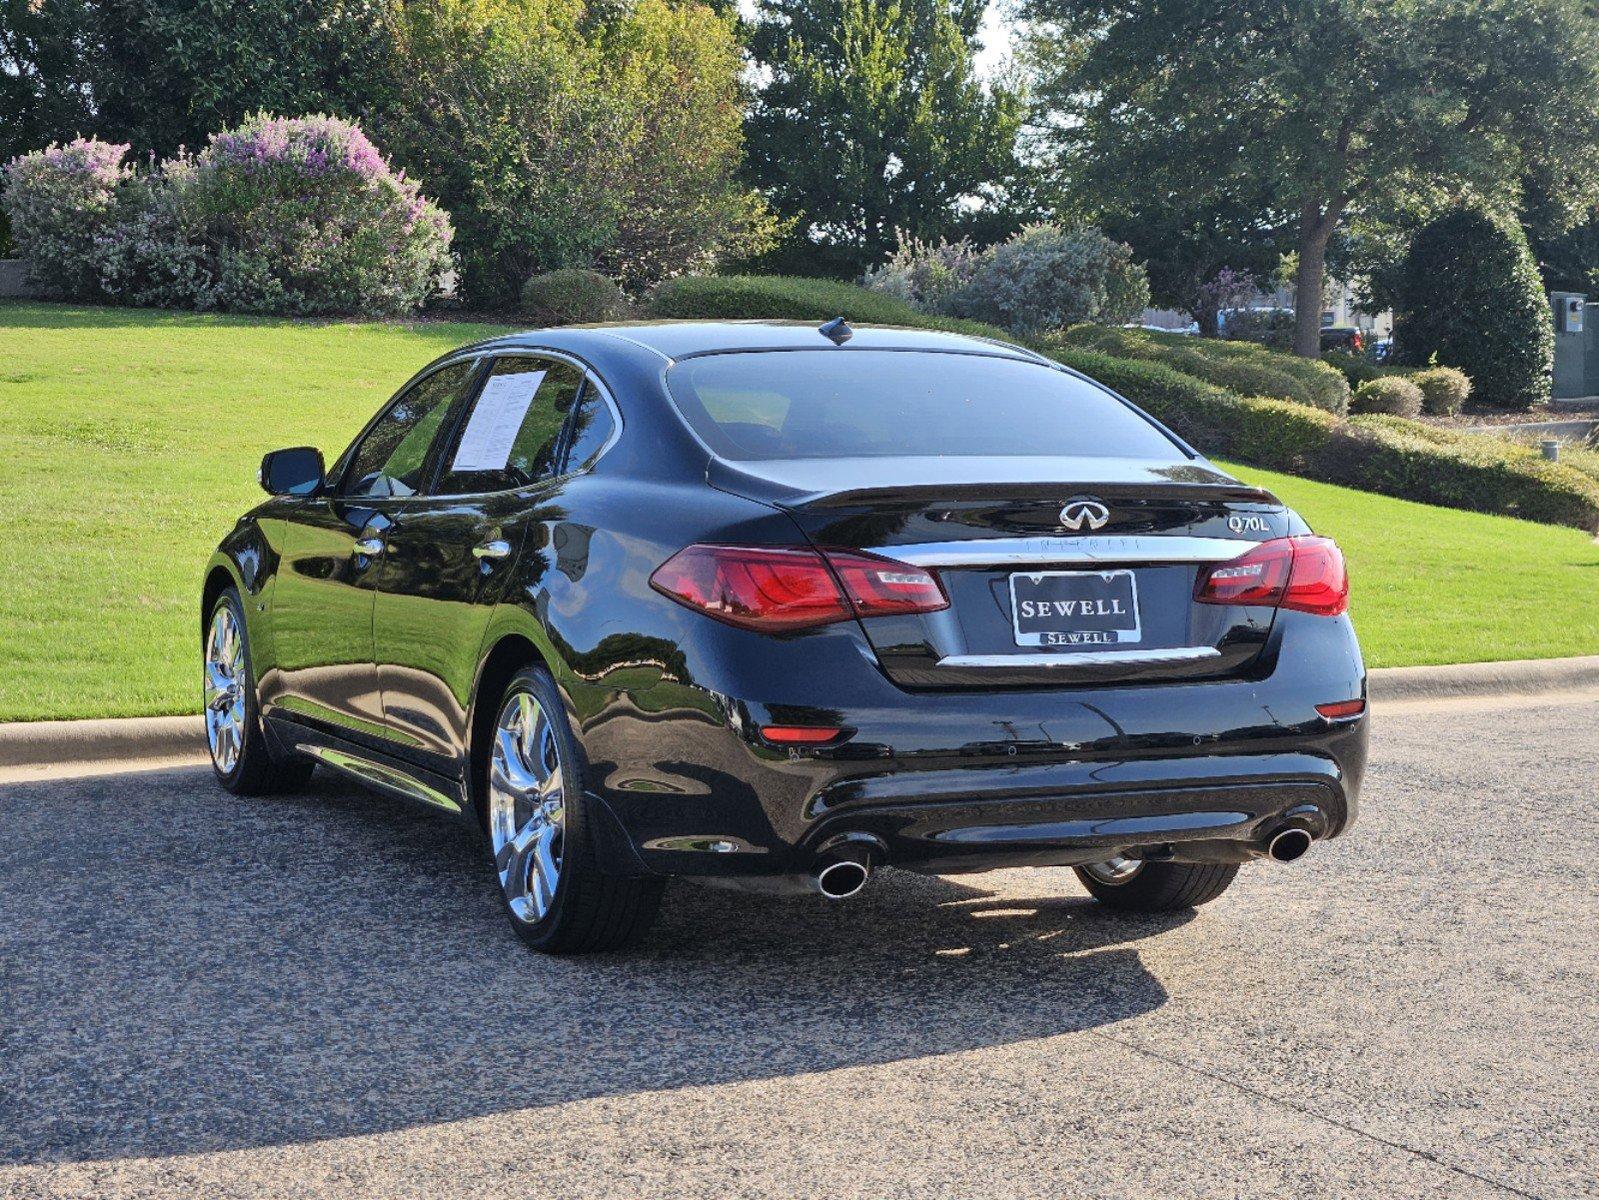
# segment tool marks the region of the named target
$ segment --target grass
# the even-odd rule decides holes
[[[500,330],[452,323],[376,324],[283,321],[30,304],[0,304],[0,418],[5,456],[0,468],[0,720],[138,715],[194,711],[197,701],[197,599],[204,562],[233,521],[261,497],[254,478],[262,452],[283,445],[315,443],[332,458],[383,400],[417,367],[453,346]],[[1272,488],[1346,547],[1355,575],[1355,614],[1373,666],[1599,653],[1599,545],[1571,530],[1424,506],[1239,467],[1241,475]]]

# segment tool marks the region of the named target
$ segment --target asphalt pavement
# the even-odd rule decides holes
[[[647,943],[625,956],[557,961],[525,953],[499,914],[480,848],[448,821],[320,776],[306,795],[241,801],[217,790],[203,767],[0,783],[0,1196],[897,1197],[1577,1197],[1599,1195],[1599,705],[1592,694],[1552,704],[1475,702],[1379,709],[1362,823],[1292,867],[1250,866],[1222,899],[1198,913],[1135,919],[1098,909],[1064,869],[931,879],[884,871],[856,902],[781,901],[675,886]]]

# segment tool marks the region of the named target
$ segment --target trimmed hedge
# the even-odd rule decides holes
[[[627,308],[626,296],[615,282],[598,272],[582,269],[562,269],[530,277],[524,284],[521,293],[521,310],[542,326],[602,322],[620,316]]]
[[[1255,343],[1155,334],[1147,331],[1080,324],[1065,332],[1055,344],[1093,349],[1121,357],[1156,361],[1242,395],[1271,396],[1306,404],[1340,415],[1347,412],[1350,392],[1349,384],[1338,370],[1323,363],[1274,351]]]
[[[1054,357],[1127,397],[1205,453],[1426,503],[1573,526],[1591,532],[1599,529],[1599,481],[1566,464],[1546,462],[1533,450],[1490,435],[1463,434],[1395,416],[1375,415],[1342,420],[1330,413],[1290,401],[1242,397],[1157,363],[1122,359],[1095,351],[1065,350]]]
[[[1355,388],[1368,381],[1379,378],[1388,373],[1386,369],[1363,355],[1355,354],[1345,350],[1330,350],[1322,353],[1321,361],[1338,370],[1344,375],[1350,387]]]
[[[1321,458],[1319,477],[1369,490],[1435,504],[1593,530],[1599,527],[1599,482],[1563,464],[1547,461],[1530,449],[1492,435],[1462,434],[1394,416],[1354,417]]]
[[[937,316],[920,312],[898,297],[833,280],[787,276],[684,276],[662,282],[648,297],[645,307],[651,316],[670,319],[712,319],[793,320],[819,323],[841,316],[851,322],[933,329],[1013,341],[1004,330],[977,322]]]
[[[1351,398],[1351,411],[1364,414],[1381,413],[1412,417],[1419,415],[1423,407],[1423,394],[1421,388],[1404,376],[1394,375],[1370,380],[1359,385]]]
[[[1461,411],[1472,390],[1472,383],[1465,373],[1453,367],[1434,367],[1412,373],[1409,378],[1421,391],[1423,398],[1423,411],[1432,415],[1452,415]]]

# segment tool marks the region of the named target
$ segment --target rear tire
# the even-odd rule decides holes
[[[204,663],[203,700],[208,745],[217,782],[234,795],[252,796],[301,789],[310,781],[315,763],[299,754],[285,759],[274,758],[261,723],[242,600],[237,590],[228,586],[216,600],[208,617],[202,649]]]
[[[1075,867],[1079,880],[1095,899],[1118,910],[1149,913],[1175,911],[1197,907],[1216,899],[1229,887],[1238,871],[1238,864],[1187,864],[1143,861],[1130,876],[1116,883],[1103,869],[1097,875],[1093,867]]]
[[[592,953],[620,949],[641,935],[656,915],[665,880],[658,878],[617,876],[603,872],[597,861],[593,812],[584,787],[584,759],[567,720],[563,700],[551,677],[541,668],[528,667],[515,674],[505,689],[483,750],[484,809],[490,850],[508,917],[518,936],[533,950],[554,954]]]

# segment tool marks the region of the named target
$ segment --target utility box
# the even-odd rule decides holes
[[[1588,341],[1585,318],[1586,298],[1583,294],[1564,292],[1551,292],[1550,297],[1555,333],[1553,392],[1554,398],[1576,398],[1599,393],[1599,378],[1589,380]]]

